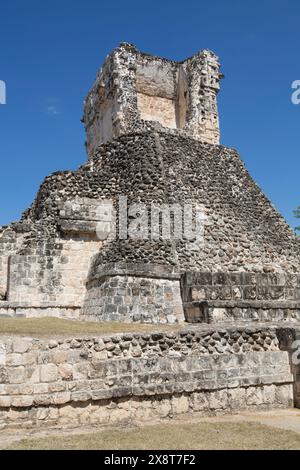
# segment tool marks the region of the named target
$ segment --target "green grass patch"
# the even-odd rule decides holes
[[[178,325],[169,325],[159,324],[161,325],[148,324],[109,322],[104,323],[79,321],[75,320],[66,320],[54,317],[45,317],[41,318],[0,318],[0,334],[32,335],[39,336],[48,336],[52,335],[57,336],[68,335],[66,336],[100,334],[113,334],[133,332],[137,332],[172,331],[182,328]]]
[[[300,434],[250,422],[238,423],[234,422],[218,423],[199,422],[191,424],[180,423],[157,425],[123,429],[109,429],[99,432],[77,435],[50,436],[40,439],[26,439],[13,444],[9,449],[18,450],[103,450],[151,450],[155,449],[164,450],[220,450],[224,449],[245,450],[266,449],[271,450],[300,449]]]

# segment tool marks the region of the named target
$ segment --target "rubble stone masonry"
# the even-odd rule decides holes
[[[0,428],[48,426],[77,426],[83,424],[109,424],[169,417],[185,413],[215,414],[249,409],[300,406],[299,366],[295,358],[295,342],[299,337],[300,301],[300,241],[251,177],[236,150],[221,145],[217,101],[221,77],[219,60],[212,51],[203,50],[180,63],[140,52],[132,45],[123,43],[107,57],[85,101],[83,121],[86,131],[87,161],[78,170],[57,172],[45,178],[31,207],[25,211],[20,221],[0,228],[0,316],[27,317],[57,316],[71,319],[135,323],[174,324],[173,332],[138,334],[40,339],[0,335]],[[148,218],[153,206],[163,217],[163,208],[192,206],[191,225],[195,228],[192,240],[184,230],[180,236],[163,237],[161,229],[154,235]],[[138,237],[132,237],[130,227],[137,217],[132,208],[136,204],[143,205],[144,226]],[[172,224],[183,220],[182,214],[172,213]],[[195,225],[200,208],[202,226]]]
[[[0,336],[0,428],[7,429],[16,427],[49,426],[75,426],[83,424],[110,424],[137,420],[142,422],[156,418],[172,417],[179,414],[196,412],[206,415],[237,411],[243,409],[263,409],[271,407],[287,407],[293,405],[293,383],[288,352],[279,349],[278,330],[270,328],[214,329],[196,327],[175,332],[144,334],[127,334],[108,336],[50,339],[40,339]]]

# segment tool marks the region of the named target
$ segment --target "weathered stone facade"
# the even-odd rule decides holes
[[[20,222],[0,229],[0,315],[55,315],[65,317],[99,320],[158,322],[182,322],[184,318],[211,322],[245,320],[250,321],[299,320],[299,282],[300,244],[290,228],[251,178],[235,150],[218,145],[218,116],[216,102],[220,76],[218,60],[212,52],[202,51],[186,61],[178,63],[141,53],[131,45],[121,44],[106,60],[85,103],[84,121],[87,132],[88,161],[76,171],[57,172],[45,179],[32,206],[25,212]],[[193,208],[191,223],[195,240],[190,239],[184,230],[180,239],[171,233],[169,238],[163,237],[160,229],[155,235],[147,218],[156,209],[157,221],[164,217],[164,207],[171,208],[170,221],[180,221],[188,204]],[[184,284],[187,272],[194,272],[196,277],[206,273],[223,279],[220,285],[195,285],[187,295]],[[132,209],[135,204],[143,204],[142,216],[147,222],[136,238],[131,236],[131,224],[138,218]],[[202,225],[198,227],[195,212],[200,207],[204,216]]]
[[[183,135],[187,135],[205,142],[219,144],[219,120],[217,108],[216,96],[219,90],[219,81],[222,76],[219,72],[219,66],[218,57],[210,51],[204,50],[192,57],[182,62],[176,62],[140,52],[132,44],[122,43],[107,58],[103,66],[98,73],[95,83],[86,100],[83,120],[87,134],[86,146],[89,156],[93,155],[99,144],[128,133],[149,130],[160,130],[164,128],[175,129]]]
[[[182,296],[186,319],[191,322],[197,321],[210,323],[242,321],[278,322],[287,321],[300,323],[300,276],[296,274],[236,272],[229,273],[193,272],[187,272],[181,277]]]
[[[136,322],[149,323],[170,323],[183,322],[184,318],[179,279],[167,279],[148,277],[140,277],[136,272],[134,276],[126,275],[97,278],[88,282],[87,287],[88,291],[85,300],[82,313],[85,317],[91,320]]]
[[[183,413],[213,414],[248,409],[300,406],[299,366],[293,360],[295,341],[299,338],[300,302],[300,246],[298,238],[255,183],[235,150],[219,145],[219,122],[216,99],[220,77],[218,59],[211,51],[203,51],[180,63],[141,53],[133,45],[121,44],[106,60],[85,102],[83,120],[87,134],[88,161],[76,171],[56,172],[45,179],[32,205],[23,215],[21,221],[0,229],[0,316],[56,316],[82,320],[181,324],[185,322],[202,324],[172,333],[130,334],[117,336],[43,340],[2,336],[0,340],[0,428],[5,429],[16,426],[99,424],[173,416]],[[191,210],[187,223],[186,207]],[[166,237],[166,219],[170,229]],[[177,226],[181,227],[182,233],[178,236]]]
[[[237,329],[208,329],[194,328],[172,333],[128,334],[105,337],[43,340],[13,337],[0,339],[0,428],[5,429],[16,427],[46,426],[56,425],[73,426],[81,424],[110,424],[126,421],[170,417],[178,414],[198,412],[204,415],[237,411],[241,409],[262,409],[272,407],[287,407],[293,405],[293,376],[290,368],[288,352],[279,350],[278,330],[263,328]],[[283,329],[280,337],[285,337],[286,333]]]

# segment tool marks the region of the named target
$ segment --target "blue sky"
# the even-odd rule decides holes
[[[103,2],[99,0],[13,0],[1,2],[0,55],[0,80],[5,80],[7,87],[7,105],[0,105],[0,150],[1,162],[0,185],[0,225],[19,218],[22,211],[30,205],[44,177],[53,171],[76,168],[85,161],[84,132],[80,119],[82,115],[82,103],[107,53],[122,41],[134,43],[141,50],[180,61],[205,47],[219,54],[225,76],[219,98],[219,106],[222,138],[220,143],[237,149],[253,177],[292,226],[298,225],[291,212],[300,202],[299,176],[300,172],[299,143],[300,107],[291,103],[291,82],[300,79],[300,26],[300,0],[186,0],[119,1]]]

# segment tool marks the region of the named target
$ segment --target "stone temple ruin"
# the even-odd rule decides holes
[[[0,229],[0,316],[31,317],[49,316],[94,321],[140,322],[152,324],[191,324],[171,333],[138,334],[63,341],[1,338],[0,346],[0,425],[46,422],[56,424],[112,422],[139,417],[168,416],[184,412],[208,413],[246,408],[283,407],[299,403],[299,370],[291,360],[300,316],[300,244],[293,232],[252,179],[236,151],[220,145],[217,97],[222,77],[217,56],[207,49],[180,63],[141,53],[132,45],[123,43],[107,57],[85,101],[83,121],[86,131],[87,162],[76,171],[56,172],[45,179],[34,202],[18,222]],[[164,237],[163,219],[166,215],[172,227],[188,228],[183,208],[191,208],[190,223],[194,228],[192,239],[182,229],[180,238],[172,231]],[[157,223],[155,231],[151,225],[154,217]],[[199,207],[201,224],[197,226]]]

